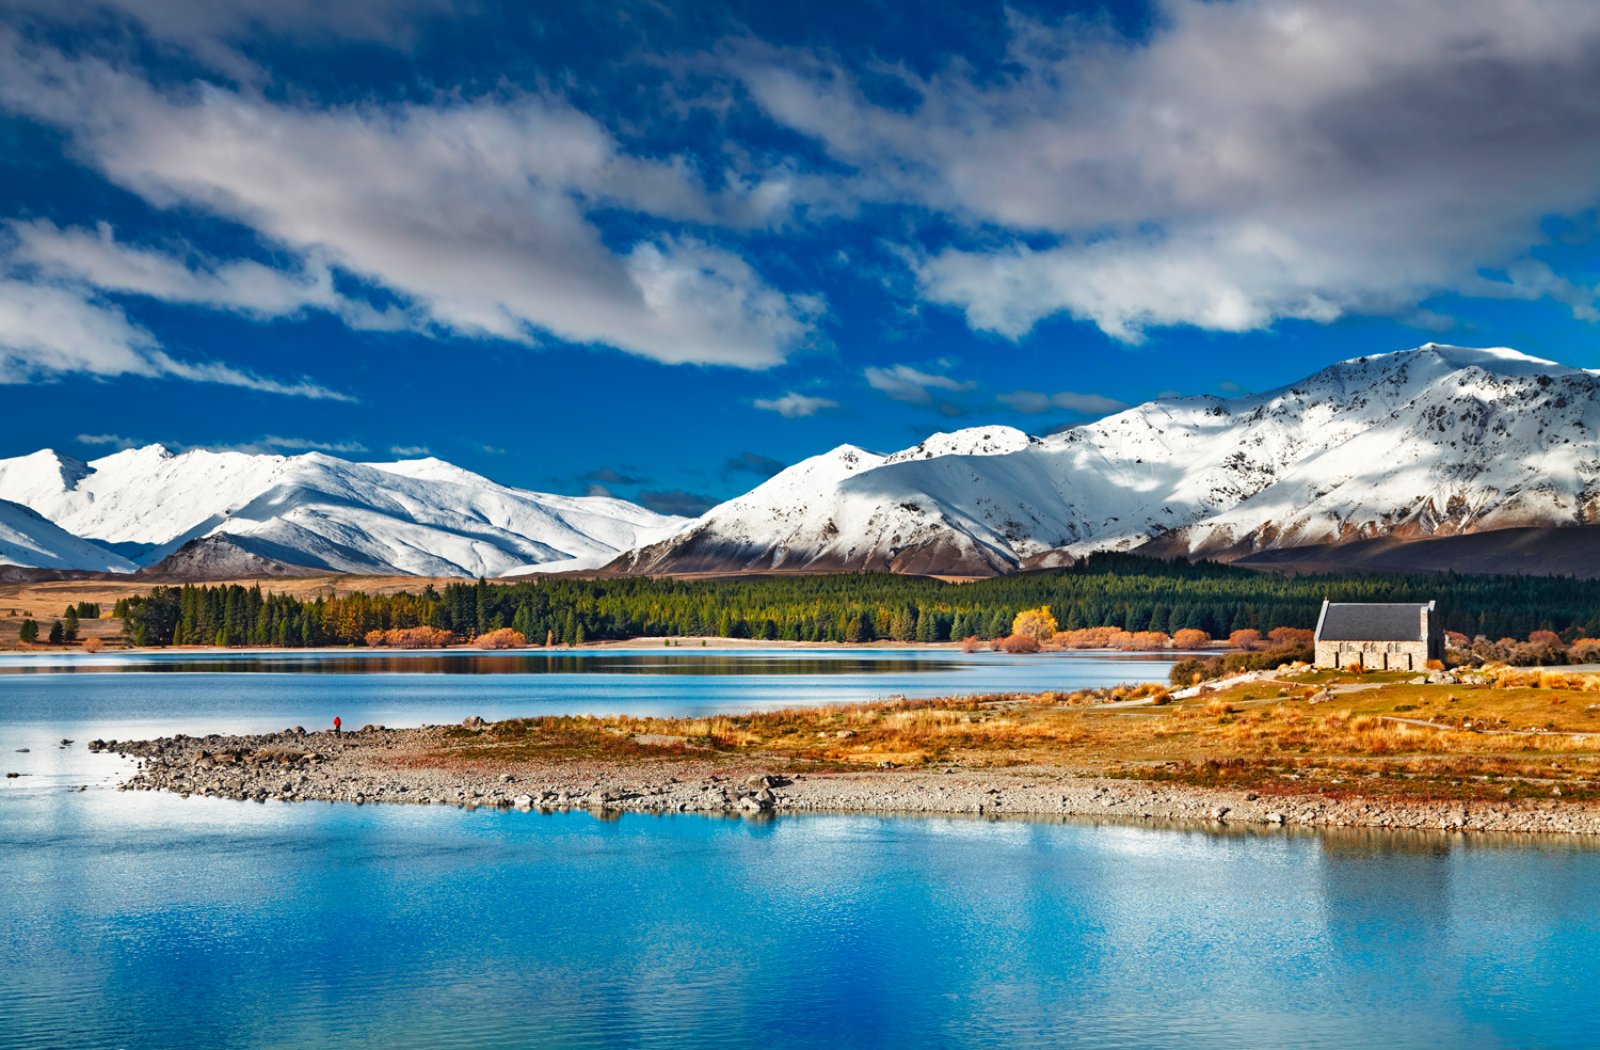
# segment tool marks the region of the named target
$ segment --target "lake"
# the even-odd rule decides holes
[[[1600,943],[1600,851],[1576,840],[1177,828],[1049,821],[808,816],[761,820],[242,802],[111,791],[121,760],[84,752],[87,738],[324,725],[331,716],[396,725],[569,711],[697,713],[883,697],[1065,688],[1162,677],[1162,661],[1114,656],[1013,657],[939,652],[763,653],[686,651],[497,657],[358,656],[158,657],[49,670],[24,658],[0,659],[0,769],[28,773],[0,788],[0,1047],[1045,1046],[1595,1046],[1600,1040],[1591,962]]]

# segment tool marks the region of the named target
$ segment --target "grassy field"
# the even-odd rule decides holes
[[[1415,685],[1397,676],[1321,673],[1226,688],[1191,700],[1168,700],[1160,689],[896,702],[699,719],[569,717],[523,720],[453,731],[450,745],[428,762],[472,765],[486,761],[703,759],[709,765],[736,757],[772,757],[811,767],[979,768],[1045,766],[1089,775],[1245,788],[1267,793],[1428,798],[1600,798],[1600,679],[1501,688],[1489,685]]]

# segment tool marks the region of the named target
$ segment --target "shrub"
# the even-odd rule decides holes
[[[1172,644],[1178,649],[1196,649],[1204,647],[1212,640],[1206,631],[1193,628],[1185,628],[1179,630],[1172,635]]]
[[[976,634],[968,636],[962,640],[961,645],[963,652],[968,653],[972,653],[978,650],[981,644],[980,640]]]
[[[475,639],[474,643],[478,648],[488,650],[496,650],[513,649],[526,647],[526,640],[523,634],[510,628],[499,628],[480,635]]]
[[[1036,653],[1040,651],[1041,646],[1038,640],[1028,635],[1019,633],[1011,635],[1000,642],[1000,647],[1004,652],[1016,654],[1027,653]]]
[[[1218,677],[1222,674],[1222,659],[1217,657],[1187,659],[1176,662],[1169,671],[1169,681],[1173,686],[1182,688],[1197,684],[1203,681]]]
[[[410,628],[368,632],[364,637],[365,645],[373,648],[386,646],[407,649],[442,648],[448,646],[454,638],[450,631],[439,628],[420,626]]]
[[[103,649],[104,645],[103,641],[97,637],[91,637],[83,640],[82,645],[83,651],[90,653],[98,653]]]

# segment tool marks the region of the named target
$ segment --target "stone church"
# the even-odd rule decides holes
[[[1443,625],[1432,600],[1426,603],[1331,603],[1325,599],[1315,632],[1315,666],[1339,668],[1358,663],[1364,670],[1422,670],[1428,660],[1442,660],[1444,653]]]

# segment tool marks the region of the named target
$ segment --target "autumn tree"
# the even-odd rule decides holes
[[[1173,633],[1172,642],[1177,649],[1197,649],[1202,648],[1209,644],[1211,639],[1207,632],[1193,628],[1186,628]]]
[[[1055,635],[1057,628],[1057,622],[1049,606],[1042,606],[1038,608],[1025,610],[1017,614],[1011,625],[1011,635],[1027,637],[1039,646],[1050,641]]]
[[[1594,638],[1580,638],[1572,643],[1568,650],[1568,658],[1571,663],[1583,664],[1600,662],[1600,639]]]
[[[1308,629],[1279,626],[1270,630],[1267,636],[1274,648],[1296,648],[1307,647],[1313,644],[1314,638],[1314,631]]]
[[[1260,632],[1254,629],[1240,629],[1230,633],[1228,643],[1230,647],[1238,649],[1253,649],[1260,648],[1263,643],[1263,638]]]

